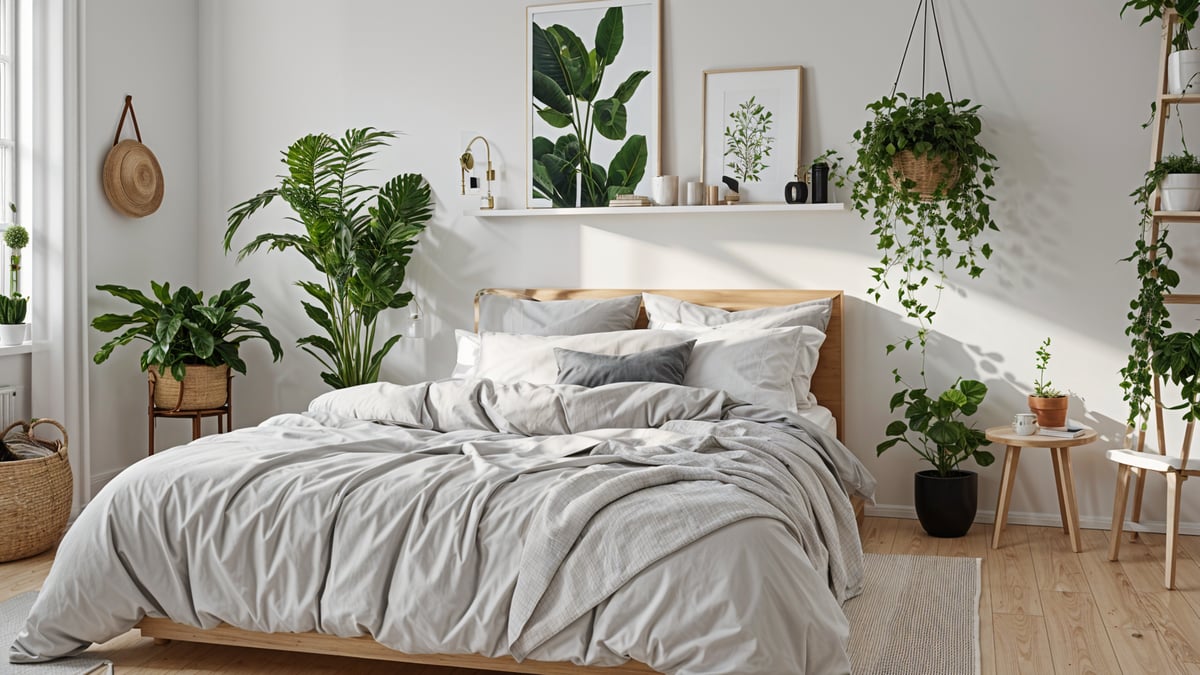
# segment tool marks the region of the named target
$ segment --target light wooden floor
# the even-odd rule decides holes
[[[984,557],[980,628],[984,673],[1124,673],[1128,674],[1173,673],[1200,675],[1200,537],[1183,537],[1176,592],[1162,589],[1163,536],[1148,534],[1123,546],[1120,563],[1106,561],[1108,537],[1105,531],[1083,530],[1084,552],[1072,554],[1062,529],[1009,525],[998,550],[990,550],[991,525],[975,525],[968,537],[943,541],[926,536],[916,521],[868,517],[863,529],[864,548],[867,552]],[[414,666],[234,648],[180,644],[156,646],[133,631],[92,649],[115,662],[119,675],[182,673],[321,673],[427,675],[484,675],[484,671]],[[50,553],[35,558],[0,565],[0,600],[40,587],[53,558]]]

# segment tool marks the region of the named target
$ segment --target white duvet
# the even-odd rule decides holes
[[[608,666],[632,658],[666,673],[847,673],[847,625],[839,604],[862,588],[862,556],[847,490],[870,496],[874,481],[844,447],[798,416],[740,404],[720,392],[669,385],[621,384],[592,388],[468,380],[408,386],[372,384],[321,396],[304,415],[280,415],[254,428],[206,438],[144,460],[120,475],[91,502],[62,542],[46,584],[10,653],[11,662],[47,661],[115,637],[147,615],[207,628],[223,622],[252,631],[370,635],[383,644],[408,653],[467,653]]]

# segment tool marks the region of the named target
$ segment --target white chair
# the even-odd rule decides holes
[[[1130,478],[1137,475],[1138,483],[1135,492],[1132,522],[1140,522],[1142,496],[1145,478],[1148,472],[1161,473],[1166,481],[1166,541],[1164,586],[1168,589],[1174,589],[1182,485],[1187,477],[1200,475],[1200,458],[1190,457],[1190,449],[1195,421],[1188,421],[1180,456],[1165,455],[1163,433],[1159,433],[1159,452],[1150,452],[1127,449],[1108,450],[1106,457],[1118,464],[1117,485],[1114,508],[1109,560],[1116,561],[1119,554]],[[1144,447],[1144,432],[1139,438],[1138,447]],[[1161,430],[1161,416],[1158,423]]]

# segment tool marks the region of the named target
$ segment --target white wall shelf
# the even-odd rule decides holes
[[[474,209],[466,210],[464,215],[481,218],[532,217],[557,216],[616,216],[682,214],[716,214],[733,215],[749,212],[790,212],[804,214],[818,212],[824,213],[844,211],[848,208],[843,203],[807,204],[766,203],[751,203],[728,206],[673,206],[617,207],[507,209],[482,210]]]

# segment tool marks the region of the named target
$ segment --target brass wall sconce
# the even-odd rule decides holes
[[[480,209],[495,209],[495,200],[492,193],[492,184],[496,176],[490,155],[490,145],[484,137],[475,135],[459,158],[461,170],[462,188],[462,194],[466,195],[467,183],[467,174],[474,169],[475,161],[470,149],[476,141],[483,141],[486,151],[486,165],[485,178],[487,182],[487,195],[481,200]]]

